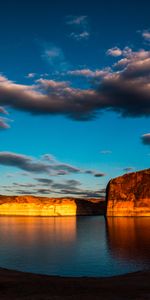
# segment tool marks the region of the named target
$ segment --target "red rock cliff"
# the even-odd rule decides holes
[[[150,169],[141,171],[127,174],[111,180],[107,187],[107,216],[150,216]]]
[[[93,199],[86,200],[82,199],[64,198],[54,198],[40,197],[30,196],[0,196],[0,215],[13,215],[36,216],[64,216],[87,215],[99,215],[104,213],[105,205],[104,201]]]

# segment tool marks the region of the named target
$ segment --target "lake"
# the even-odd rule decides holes
[[[26,217],[0,216],[0,267],[43,274],[67,276],[110,276],[144,269],[149,267],[150,263],[150,240],[149,236],[150,230],[150,217],[127,217],[107,218],[107,220],[101,216],[79,217]]]

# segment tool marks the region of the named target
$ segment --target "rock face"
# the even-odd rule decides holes
[[[0,215],[11,215],[34,216],[64,216],[87,215],[97,215],[104,214],[105,205],[104,201],[96,200],[92,199],[90,200],[86,200],[63,198],[57,198],[59,199],[53,198],[40,197],[28,196],[0,196]]]
[[[150,216],[150,169],[141,171],[127,174],[126,174],[117,178],[110,180],[106,190],[107,210],[107,216]]]

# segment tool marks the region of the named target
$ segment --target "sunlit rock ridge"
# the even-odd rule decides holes
[[[4,215],[35,216],[65,216],[88,215],[97,215],[104,214],[105,205],[104,201],[93,199],[86,200],[82,199],[66,198],[51,198],[43,197],[27,196],[29,195],[23,196],[4,196],[0,195],[0,215]]]
[[[111,180],[108,184],[107,189],[106,195],[107,201],[107,216],[150,216],[150,169],[146,169],[138,172],[130,173],[124,175]]]

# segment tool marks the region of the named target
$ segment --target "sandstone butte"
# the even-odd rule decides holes
[[[49,198],[45,197],[25,196],[4,196],[0,195],[0,215],[4,215],[35,216],[64,216],[87,215],[99,215],[104,214],[105,206],[105,202],[101,200],[97,199],[89,199],[89,200],[69,198]]]
[[[130,173],[124,175],[111,180],[108,184],[106,191],[107,211],[107,216],[150,216],[150,169],[141,171]]]

